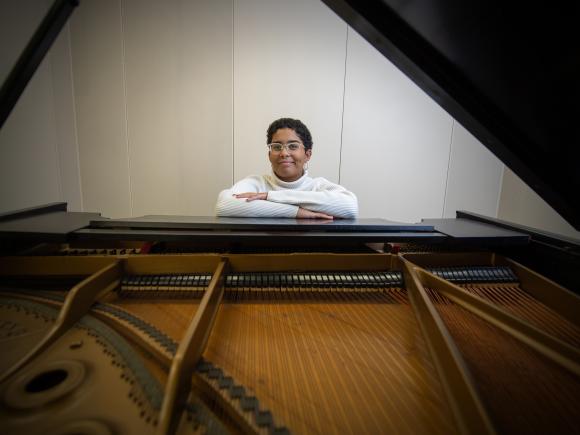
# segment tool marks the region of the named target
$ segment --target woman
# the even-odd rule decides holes
[[[323,219],[344,218],[356,218],[358,213],[358,205],[356,196],[344,188],[321,177],[310,178],[306,169],[312,154],[312,137],[307,127],[299,120],[288,118],[282,118],[272,122],[267,131],[268,155],[272,168],[272,174],[260,176],[250,176],[238,182],[231,188],[223,191],[219,194],[216,209],[216,216],[254,217],[319,218]]]

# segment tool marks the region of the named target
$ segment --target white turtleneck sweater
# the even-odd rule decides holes
[[[234,217],[276,217],[295,218],[300,207],[313,211],[325,213],[340,218],[356,218],[358,214],[358,203],[355,195],[341,186],[333,183],[321,177],[311,179],[306,171],[303,176],[294,182],[286,182],[279,179],[275,174],[250,176],[238,182],[232,188],[221,191],[219,195],[216,206],[216,215]],[[248,192],[268,192],[267,200],[246,201],[246,198],[235,198],[235,195]]]

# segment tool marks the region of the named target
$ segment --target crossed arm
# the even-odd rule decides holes
[[[299,206],[295,217],[299,219],[305,218],[308,219],[335,219],[332,215],[320,212],[316,212]],[[252,192],[245,192],[247,193],[234,194],[235,198],[245,198],[246,202],[250,202],[258,200],[268,201],[268,192],[262,192],[258,193]]]
[[[216,207],[216,215],[221,216],[256,217],[318,218],[322,219],[345,218],[356,218],[358,211],[358,204],[355,195],[340,186],[329,182],[329,184],[320,186],[321,190],[317,191],[283,190],[276,190],[265,192],[256,191],[257,187],[250,184],[237,183],[233,188],[225,190],[220,193]]]

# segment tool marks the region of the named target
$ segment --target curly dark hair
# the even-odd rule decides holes
[[[273,135],[275,134],[277,130],[287,128],[294,130],[295,132],[300,138],[306,150],[311,149],[313,145],[312,138],[311,134],[307,127],[300,120],[289,118],[280,118],[280,119],[273,121],[270,125],[267,130],[267,143],[271,143]]]

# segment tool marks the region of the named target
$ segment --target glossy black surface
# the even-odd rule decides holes
[[[509,2],[481,0],[462,1],[458,0],[322,0],[417,84],[486,146],[569,222],[580,230],[580,172],[577,168],[580,160],[580,131],[576,126],[579,117],[580,85],[580,2],[566,2],[557,4]]]
[[[503,228],[490,224],[467,219],[457,218],[449,218],[445,219],[424,219],[423,222],[434,226],[437,231],[448,236],[456,241],[467,242],[480,242],[484,244],[489,241],[497,245],[503,244],[522,245],[526,245],[529,241],[530,237],[525,233]]]
[[[0,213],[0,221],[4,221],[11,220],[28,216],[32,216],[57,211],[67,211],[67,203],[63,202],[56,202],[47,204],[8,212]]]
[[[101,228],[87,228],[78,230],[74,233],[75,239],[116,240],[174,241],[209,243],[216,242],[240,243],[246,246],[252,245],[277,247],[302,246],[311,246],[316,249],[325,245],[349,245],[357,246],[363,243],[407,242],[434,243],[441,243],[449,238],[437,232],[368,232],[358,231],[354,232],[341,231],[337,232],[327,231],[279,231],[258,230],[254,229],[250,231],[220,229],[208,230],[166,229],[124,228],[113,229]]]
[[[491,225],[497,228],[502,228],[516,231],[528,235],[530,242],[524,246],[515,245],[502,247],[498,252],[519,262],[533,270],[574,292],[580,294],[580,248],[580,240],[563,236],[508,222],[465,211],[457,211],[457,217],[462,219]]]
[[[375,218],[359,219],[337,219],[333,220],[317,219],[262,218],[239,218],[204,216],[182,216],[160,215],[149,215],[141,217],[111,220],[107,219],[99,219],[91,221],[91,228],[137,228],[157,229],[218,230],[225,231],[229,230],[284,231],[325,231],[340,232],[344,231],[355,232],[433,232],[433,226],[424,223],[414,224],[404,223]]]
[[[21,216],[11,220],[5,220],[0,223],[0,240],[24,238],[34,238],[39,242],[51,241],[52,242],[63,242],[68,240],[70,233],[82,228],[87,227],[92,219],[99,217],[99,213],[70,212],[62,211],[53,211],[45,213],[33,215]]]
[[[565,248],[568,252],[577,252],[580,256],[580,239],[565,236],[558,234],[540,230],[530,227],[495,218],[493,218],[475,213],[466,211],[456,211],[457,218],[458,218],[481,222],[492,225],[496,227],[503,228],[521,233],[527,234],[534,240]]]

